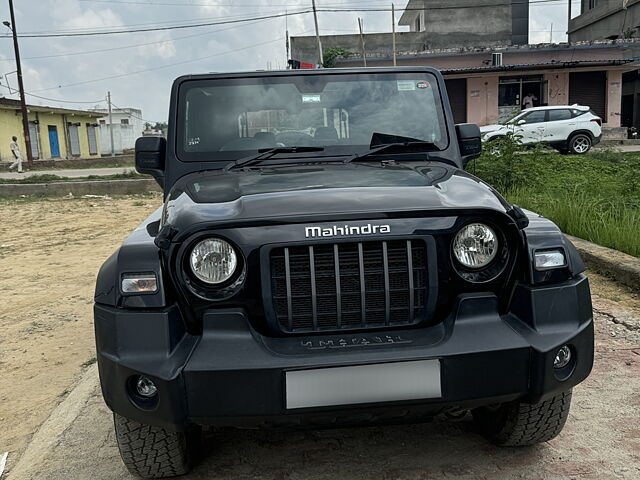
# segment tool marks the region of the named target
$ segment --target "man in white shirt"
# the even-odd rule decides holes
[[[530,92],[524,97],[522,105],[524,109],[533,108],[534,106],[534,101],[537,101],[538,99],[534,94]]]
[[[17,173],[23,173],[22,164],[22,157],[17,141],[17,137],[13,136],[10,144],[10,148],[14,157],[14,162],[10,165],[9,170],[13,170],[14,167],[17,167]]]

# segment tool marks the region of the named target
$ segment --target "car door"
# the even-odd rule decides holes
[[[557,109],[548,110],[548,116],[546,126],[545,141],[554,142],[566,141],[574,130],[576,129],[577,121],[569,108],[561,108]]]
[[[514,133],[515,135],[520,137],[519,141],[524,144],[528,144],[537,143],[544,140],[545,132],[546,128],[545,124],[546,114],[545,110],[535,110],[518,119]]]

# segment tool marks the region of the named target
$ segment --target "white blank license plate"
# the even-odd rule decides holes
[[[288,409],[327,406],[437,398],[441,398],[440,360],[423,360],[415,361],[388,363],[294,371],[286,371],[286,405]]]

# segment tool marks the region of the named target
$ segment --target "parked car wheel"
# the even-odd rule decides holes
[[[144,424],[128,419],[114,413],[114,421],[116,437],[120,453],[124,464],[131,473],[142,478],[159,478],[177,476],[188,473],[191,467],[193,455],[197,450],[201,441],[200,431],[188,432],[176,432],[157,427]]]
[[[484,436],[493,443],[502,446],[529,446],[550,440],[557,436],[563,428],[568,416],[571,402],[572,390],[567,390],[539,403],[529,404],[516,401],[494,407],[484,407],[473,410],[474,420]]]
[[[587,153],[590,149],[592,145],[592,141],[590,136],[583,133],[579,133],[573,136],[572,136],[569,142],[569,151],[574,154],[583,154]]]

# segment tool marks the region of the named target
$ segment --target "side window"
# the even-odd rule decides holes
[[[526,122],[526,124],[531,124],[540,123],[545,121],[545,111],[534,111],[529,114],[523,117],[523,118]]]
[[[556,110],[550,110],[549,113],[549,117],[548,121],[552,122],[553,121],[570,120],[573,116],[571,110],[567,109],[558,109]]]

